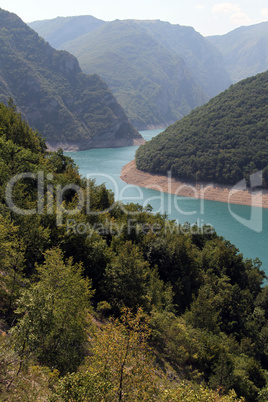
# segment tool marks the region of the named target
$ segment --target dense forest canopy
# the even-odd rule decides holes
[[[249,175],[263,169],[263,186],[268,187],[268,71],[242,81],[232,86],[227,90],[211,100],[205,105],[195,110],[180,121],[169,127],[163,132],[139,148],[136,153],[136,161],[138,169],[152,173],[165,174],[171,170],[172,176],[180,179],[194,181],[213,181],[226,184],[234,184],[245,178],[249,184]]]
[[[72,160],[61,152],[47,153],[44,142],[15,111],[15,106],[10,102],[9,106],[0,105],[0,337],[0,391],[2,400],[23,401],[48,400],[53,401],[162,401],[179,400],[191,402],[230,401],[267,401],[268,339],[268,289],[263,283],[265,276],[259,260],[245,260],[236,247],[220,236],[209,226],[199,228],[168,221],[165,215],[151,213],[137,204],[122,205],[114,200],[113,193],[102,186],[81,178]],[[35,176],[20,178],[13,187],[11,196],[16,206],[34,212],[30,214],[17,213],[9,204],[7,188],[15,175],[28,172]],[[90,214],[85,206],[77,210],[77,187],[90,198]],[[58,206],[56,193],[63,188],[62,203]],[[44,182],[40,189],[37,182],[41,172]],[[120,233],[115,231],[114,227],[121,227]],[[59,226],[58,213],[61,217]]]

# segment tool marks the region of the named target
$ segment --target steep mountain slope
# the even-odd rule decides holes
[[[64,49],[64,43],[75,39],[85,34],[95,30],[106,22],[93,17],[94,16],[78,16],[76,17],[58,17],[54,19],[50,20],[35,21],[29,24],[30,27],[39,33],[40,36],[44,38],[49,42],[51,46],[57,49]]]
[[[244,178],[248,181],[250,174],[264,168],[264,185],[268,187],[268,71],[253,77],[249,78],[232,86],[227,90],[211,100],[205,105],[193,111],[182,120],[169,127],[162,133],[138,149],[136,155],[136,161],[138,169],[154,173],[167,174],[171,169],[173,177],[189,180],[213,180],[220,183],[234,184]]]
[[[222,57],[215,47],[200,34],[191,27],[169,24],[171,23],[160,21],[140,21],[139,24],[145,29],[167,49],[174,54],[181,56],[192,73],[194,78],[208,96],[212,97],[224,90],[230,85],[230,78],[222,64]]]
[[[32,126],[40,132],[50,146],[68,149],[87,149],[93,147],[131,145],[137,140],[141,141],[141,136],[129,122],[122,108],[116,101],[106,84],[96,75],[88,76],[83,74],[76,58],[65,51],[56,51],[30,28],[18,16],[0,9],[0,43],[1,47],[0,62],[0,101],[6,103],[11,96],[19,110]]]
[[[125,110],[132,123],[139,128],[146,128],[150,126],[161,126],[170,124],[188,113],[194,108],[202,104],[208,99],[201,89],[195,82],[190,71],[180,57],[172,54],[141,28],[139,24],[131,21],[115,21],[100,28],[96,31],[86,35],[68,44],[64,47],[77,56],[80,61],[82,69],[87,73],[97,72],[102,78],[106,80],[118,100]]]
[[[97,73],[107,82],[118,100],[125,110],[132,123],[139,129],[149,128],[153,126],[164,126],[175,121],[189,113],[192,109],[203,104],[210,98],[228,87],[231,81],[223,66],[222,57],[215,47],[192,28],[173,25],[159,21],[116,20],[102,25],[100,28],[61,44],[62,48],[69,51],[77,57],[84,72],[89,73]],[[46,32],[45,39],[51,38],[52,31],[55,20],[51,20],[51,30]],[[42,35],[40,22],[30,24]]]
[[[245,27],[241,27],[232,31],[225,35],[208,37],[207,39],[211,41],[223,55],[225,66],[231,77],[233,82],[237,82],[242,79],[252,76],[265,71],[268,69],[268,22],[264,22],[262,23]]]

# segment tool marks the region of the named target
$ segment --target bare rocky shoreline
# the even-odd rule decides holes
[[[173,194],[185,197],[191,197],[208,200],[244,205],[268,208],[268,190],[242,189],[236,189],[232,186],[228,186],[214,183],[197,182],[199,183],[187,183],[171,178],[164,176],[152,174],[140,171],[136,167],[135,159],[123,167],[120,178],[127,183],[155,190]]]
[[[111,148],[131,146],[136,146],[144,144],[145,140],[141,137],[133,138],[117,138],[103,139],[103,137],[98,139],[90,138],[89,140],[73,142],[69,141],[55,141],[57,142],[47,141],[46,143],[48,151],[57,151],[60,147],[64,151],[69,152],[73,152],[86,150],[94,148]]]

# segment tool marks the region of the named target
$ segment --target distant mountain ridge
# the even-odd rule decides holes
[[[30,27],[36,31],[38,31],[39,35],[44,38],[49,42],[51,46],[57,49],[64,49],[64,45],[67,41],[71,41],[98,28],[107,22],[98,19],[92,16],[78,16],[76,17],[58,17],[52,20],[46,20],[36,21],[29,24]]]
[[[81,32],[81,36],[73,35],[73,41],[66,33],[66,42],[61,41],[60,48],[69,51],[77,57],[84,72],[89,73],[97,73],[107,82],[119,102],[124,108],[131,122],[139,129],[165,126],[188,114],[192,109],[203,104],[210,98],[228,87],[232,83],[223,65],[222,57],[215,47],[192,28],[173,25],[160,21],[145,21],[129,20],[108,22],[98,21],[99,27],[95,28],[96,20],[89,20],[87,33]],[[71,24],[78,24],[80,16],[66,19],[56,19],[49,21],[35,22],[28,24],[52,44],[56,45],[58,40],[55,30],[55,25],[62,24],[61,33],[68,30]]]
[[[200,86],[205,93],[210,98],[216,95],[225,89],[230,85],[230,78],[221,65],[222,58],[217,49],[200,34],[192,27],[170,24],[169,22],[157,21],[137,21],[141,26],[149,32],[155,38],[168,50],[172,53],[178,55],[183,58],[187,66],[190,70],[195,80]]]
[[[64,149],[88,149],[94,147],[100,147],[130,145],[142,141],[142,137],[129,122],[122,108],[117,102],[105,82],[96,75],[87,76],[82,72],[77,59],[66,51],[58,51],[54,49],[16,15],[0,9],[0,44],[1,48],[0,61],[0,101],[6,103],[11,96],[19,110],[27,121],[46,138],[48,145],[54,148],[62,147]]]
[[[253,76],[259,73],[264,72],[268,69],[268,22],[263,22],[258,24],[249,26],[244,26],[236,29],[224,35],[211,36],[206,38],[214,44],[223,56],[224,60],[225,66],[231,78],[234,83],[250,76]]]

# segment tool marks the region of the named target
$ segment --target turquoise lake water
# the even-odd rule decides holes
[[[124,165],[133,160],[137,147],[124,147],[122,148],[113,148],[93,149],[85,151],[73,152],[66,152],[65,154],[72,157],[79,167],[79,171],[81,175],[88,178],[95,179],[97,184],[105,183],[107,187],[114,192],[117,200],[121,200],[125,203],[132,202],[138,203],[145,206],[148,202],[153,207],[153,211],[162,213],[167,212],[170,219],[174,219],[180,223],[189,222],[191,225],[197,222],[199,226],[205,224],[209,224],[213,226],[219,235],[223,236],[237,247],[244,255],[244,257],[255,259],[257,256],[263,263],[262,269],[268,274],[268,209],[230,204],[212,201],[202,200],[191,198],[180,197],[136,186],[128,185],[120,179],[120,174]],[[149,140],[163,130],[149,130],[140,132],[146,140]]]

